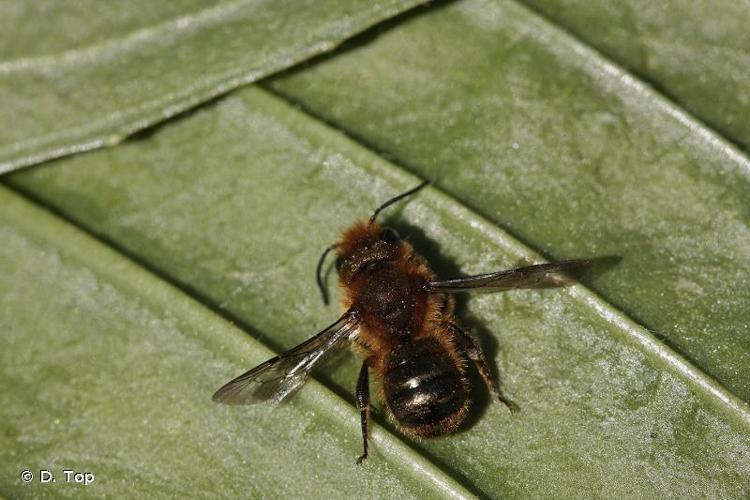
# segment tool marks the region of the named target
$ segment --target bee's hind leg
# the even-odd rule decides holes
[[[478,343],[474,337],[468,334],[455,324],[453,324],[452,329],[456,340],[459,346],[462,347],[466,354],[473,362],[493,398],[506,406],[511,413],[515,413],[519,410],[518,405],[504,395],[493,380],[482,351]]]
[[[357,465],[361,465],[368,456],[368,436],[369,430],[370,408],[369,379],[368,364],[366,360],[362,365],[358,380],[356,390],[356,401],[360,412],[361,422],[361,428],[363,439],[363,453],[356,461]]]

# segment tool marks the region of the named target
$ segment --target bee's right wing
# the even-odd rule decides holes
[[[541,264],[484,274],[442,281],[434,281],[427,284],[426,288],[428,292],[439,293],[451,293],[475,291],[495,292],[516,289],[533,289],[557,287],[569,285],[572,279],[578,276],[591,266],[592,262],[588,260],[571,260],[554,263]]]
[[[336,347],[345,345],[347,340],[356,332],[358,324],[357,316],[352,312],[347,312],[337,321],[310,339],[282,354],[272,358],[227,383],[213,395],[212,400],[216,402],[233,405],[251,404],[267,401],[278,403],[301,387],[305,382],[314,365],[322,358],[325,353]]]

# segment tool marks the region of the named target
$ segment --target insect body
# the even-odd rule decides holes
[[[364,358],[357,385],[356,400],[360,411],[364,451],[356,463],[361,463],[368,455],[368,437],[370,410],[369,375],[371,371],[380,381],[380,397],[388,414],[406,434],[419,437],[436,437],[454,432],[468,414],[470,383],[467,373],[469,360],[473,363],[493,397],[513,412],[516,408],[514,403],[502,395],[493,381],[477,342],[460,328],[455,321],[453,293],[468,291],[501,291],[520,288],[542,288],[567,284],[567,276],[578,274],[588,266],[588,261],[569,261],[552,264],[544,264],[444,281],[437,280],[422,257],[392,229],[380,226],[375,220],[381,210],[424,187],[426,182],[382,204],[370,219],[357,223],[345,232],[340,240],[323,252],[317,270],[317,276],[323,299],[327,300],[321,277],[322,265],[328,252],[334,249],[337,254],[336,267],[343,292],[341,318],[314,337],[285,353],[269,360],[226,384],[213,395],[214,401],[229,404],[250,404],[268,400],[278,402],[301,387],[313,367],[327,351],[349,344]]]

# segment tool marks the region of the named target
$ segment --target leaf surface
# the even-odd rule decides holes
[[[268,354],[253,341],[239,339],[221,352],[233,362],[197,358],[188,365],[200,374],[200,381],[185,388],[206,417],[173,416],[173,426],[194,423],[184,445],[232,435],[231,453],[272,447],[280,452],[270,472],[300,485],[320,477],[331,496],[346,496],[352,485],[375,476],[391,482],[411,473],[412,490],[446,495],[515,496],[744,496],[750,491],[750,416],[745,405],[611,306],[582,287],[476,296],[459,307],[459,320],[478,335],[508,393],[522,408],[514,417],[498,405],[490,405],[477,383],[472,421],[464,431],[436,441],[414,442],[400,436],[380,412],[376,414],[376,432],[390,431],[375,440],[371,457],[361,470],[348,470],[359,450],[358,418],[349,404],[346,421],[329,417],[331,401],[318,399],[316,386],[304,389],[301,403],[277,415],[264,408],[208,408],[211,391],[242,371],[235,360],[247,358],[246,369]],[[241,326],[277,352],[300,342],[339,315],[335,307],[323,308],[313,280],[318,253],[357,217],[366,217],[379,202],[418,183],[416,178],[260,88],[248,88],[142,138],[120,146],[14,174],[9,184],[87,229]],[[430,188],[382,215],[432,261],[440,277],[511,267],[534,252],[439,189]],[[350,401],[360,363],[352,356],[342,356],[316,375],[342,399]],[[234,474],[224,475],[221,464],[205,464],[222,479],[213,487],[223,493],[232,489]],[[225,342],[208,325],[196,324],[196,336],[208,342]],[[248,451],[238,473],[259,474],[255,452]],[[156,432],[135,414],[125,435]],[[340,456],[317,459],[313,450],[333,440],[347,446],[323,448]],[[309,444],[304,455],[294,458],[301,429]],[[164,377],[178,377],[179,367],[163,367]],[[423,474],[425,461],[443,473]],[[440,488],[435,479],[464,487]],[[389,452],[404,449],[404,442],[417,453]],[[293,463],[302,469],[284,469],[282,463]],[[72,373],[90,373],[79,364]],[[141,365],[161,367],[157,359]],[[175,356],[188,347],[176,345]],[[93,424],[98,433],[107,427]]]
[[[724,0],[683,0],[668,2],[651,2],[647,0],[606,1],[568,0],[522,0],[552,21],[650,82],[690,111],[732,140],[740,144],[747,150],[750,145],[750,85],[750,8],[747,3]]]
[[[0,173],[49,159],[120,142],[126,136],[231,90],[329,50],[357,32],[423,2],[416,0],[311,0],[279,1],[257,0],[218,0],[171,3],[140,0],[114,5],[90,0],[25,2],[21,0],[4,0],[0,5],[0,95],[4,95],[0,117]]]

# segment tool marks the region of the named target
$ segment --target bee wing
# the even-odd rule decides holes
[[[454,279],[441,281],[435,281],[428,283],[427,288],[428,292],[443,293],[452,293],[474,291],[487,291],[491,292],[504,291],[515,289],[533,289],[559,287],[569,285],[573,279],[581,274],[591,266],[591,260],[571,260],[555,263],[542,264]]]
[[[358,322],[354,314],[347,312],[337,321],[310,339],[282,354],[272,358],[225,384],[213,395],[212,400],[216,402],[233,405],[253,404],[265,401],[279,402],[300,388],[305,382],[314,365],[331,349],[345,345],[346,341],[356,330]]]

